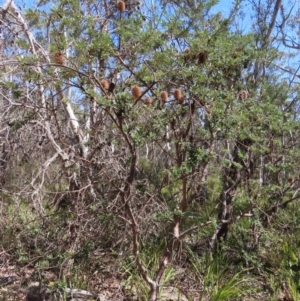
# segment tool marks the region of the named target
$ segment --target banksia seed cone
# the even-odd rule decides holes
[[[136,99],[140,98],[142,94],[142,92],[139,86],[136,85],[131,88],[132,96]]]
[[[126,7],[125,2],[120,0],[121,1],[117,1],[117,10],[121,12],[122,14],[124,12]]]
[[[109,88],[109,84],[107,80],[106,79],[102,79],[100,82],[101,87],[105,90],[107,90]]]
[[[249,97],[249,95],[248,91],[244,90],[243,90],[239,92],[238,95],[239,100],[244,101]]]
[[[63,65],[66,61],[66,59],[63,53],[59,52],[56,52],[54,55],[54,62],[57,64]]]
[[[180,100],[182,98],[182,94],[180,89],[175,89],[173,93],[174,97],[176,100]]]
[[[198,64],[202,64],[206,62],[207,58],[207,53],[204,51],[200,51],[198,54]]]
[[[144,104],[148,105],[152,105],[153,101],[151,97],[149,97],[145,99]]]
[[[191,59],[190,49],[188,48],[184,50],[184,58],[185,62]]]
[[[166,91],[162,91],[160,94],[160,97],[163,102],[167,102],[168,100],[168,93]]]
[[[180,89],[175,89],[173,93],[175,99],[177,100],[179,104],[182,104],[184,100],[183,96]]]
[[[108,92],[112,93],[114,90],[116,85],[115,84],[111,82],[109,85],[108,90]]]

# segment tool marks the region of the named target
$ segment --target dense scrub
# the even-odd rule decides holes
[[[1,115],[0,226],[1,262],[3,269],[12,265],[18,275],[24,274],[21,283],[32,280],[99,290],[105,279],[115,279],[123,289],[118,296],[156,301],[170,287],[178,289],[164,298],[180,296],[193,300],[256,300],[297,300],[299,286],[298,239],[299,158],[298,75],[282,58],[288,56],[286,47],[299,48],[295,40],[289,42],[285,33],[293,21],[293,13],[288,18],[284,3],[269,1],[259,5],[252,0],[253,26],[245,34],[238,26],[243,8],[238,0],[226,16],[216,11],[215,1],[154,3],[119,2],[73,1],[40,2],[40,7],[21,12],[13,2],[7,2],[1,10],[1,64],[0,97]]]

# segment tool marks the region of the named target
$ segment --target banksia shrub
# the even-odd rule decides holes
[[[239,92],[238,95],[239,100],[244,101],[247,99],[248,99],[249,95],[248,91],[244,90],[243,90]]]
[[[124,12],[126,7],[125,2],[120,0],[121,1],[117,1],[117,10],[121,12],[122,14]]]
[[[100,82],[101,87],[105,90],[107,90],[109,87],[109,83],[106,79],[102,79]]]
[[[132,96],[136,99],[140,98],[142,94],[142,92],[139,86],[136,85],[131,88]]]
[[[153,101],[151,97],[149,97],[144,100],[144,104],[148,105],[152,105]]]
[[[166,91],[162,91],[160,94],[160,97],[163,102],[167,102],[168,100],[168,93]]]
[[[175,89],[173,93],[174,97],[178,102],[180,104],[182,104],[184,100],[182,93],[180,89]]]
[[[66,61],[66,58],[63,53],[59,52],[56,52],[54,55],[54,62],[57,64],[63,65]]]

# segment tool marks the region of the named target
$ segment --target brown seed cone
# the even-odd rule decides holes
[[[102,79],[100,82],[101,87],[106,90],[109,88],[109,83],[106,79]]]
[[[202,64],[206,62],[207,58],[207,53],[204,51],[200,51],[198,54],[198,64]]]
[[[160,94],[160,97],[163,102],[167,102],[168,100],[168,93],[166,91],[162,91]]]
[[[120,0],[118,1],[117,2],[117,10],[121,12],[122,13],[125,11],[126,7],[125,2]]]
[[[53,57],[54,57],[54,62],[57,64],[63,65],[66,61],[66,58],[63,53],[59,52],[56,52]]]
[[[182,94],[180,89],[175,89],[173,93],[175,99],[178,100],[182,98]]]
[[[185,62],[186,62],[191,59],[191,56],[190,49],[188,48],[184,50],[184,58]]]
[[[132,96],[136,99],[140,98],[142,94],[142,92],[139,86],[136,85],[131,88]]]
[[[108,92],[112,93],[114,90],[116,86],[115,84],[111,82],[109,85],[108,90]]]
[[[148,105],[152,105],[153,101],[151,97],[149,97],[144,100],[144,104]]]
[[[243,90],[239,92],[238,95],[239,100],[244,101],[247,99],[248,99],[249,95],[248,91],[244,90]]]
[[[179,89],[175,89],[173,93],[174,97],[177,101],[181,100],[182,96],[181,90]]]

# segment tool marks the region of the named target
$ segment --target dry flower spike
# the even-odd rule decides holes
[[[117,10],[121,12],[122,13],[125,11],[126,7],[125,2],[120,0],[121,1],[117,1]]]
[[[184,100],[184,98],[180,89],[175,89],[173,93],[174,97],[178,102],[180,104],[182,104]]]
[[[166,91],[162,91],[160,94],[160,97],[163,102],[167,102],[168,100],[168,93]]]
[[[149,97],[144,100],[144,104],[148,105],[148,106],[152,105],[153,101],[151,97]]]
[[[136,99],[140,98],[142,94],[142,92],[139,86],[136,85],[131,88],[132,96]]]
[[[108,90],[108,92],[112,93],[114,90],[116,86],[115,84],[111,82],[109,85]]]
[[[244,101],[247,99],[248,99],[249,95],[248,91],[244,90],[243,90],[239,92],[238,95],[239,100]]]
[[[207,52],[203,51],[200,51],[198,54],[198,64],[202,64],[206,62],[207,58]]]
[[[54,62],[57,64],[62,65],[66,62],[66,58],[62,52],[56,52],[53,57],[54,57]]]
[[[109,83],[106,79],[102,79],[100,82],[101,87],[105,90],[107,90],[109,87]]]
[[[189,52],[191,52],[189,48],[188,48],[184,50],[184,58],[185,62],[191,59],[191,53]]]

